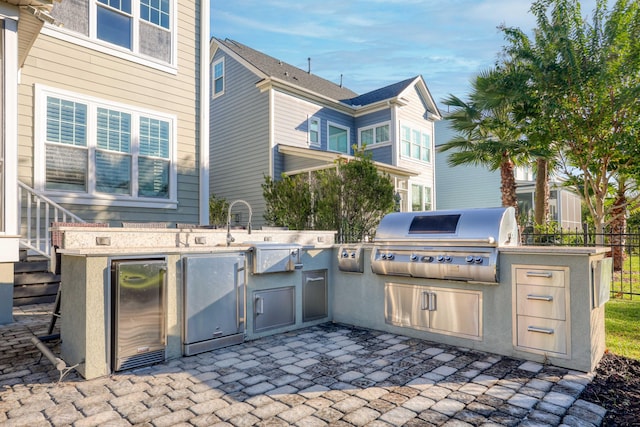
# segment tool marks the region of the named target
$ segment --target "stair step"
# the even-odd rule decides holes
[[[49,260],[44,260],[21,262],[14,263],[14,274],[22,273],[43,272],[48,271],[49,267]]]
[[[59,283],[51,283],[53,284],[27,285],[14,286],[13,305],[18,306],[33,304],[54,302],[59,287]]]
[[[30,272],[24,273],[14,274],[14,286],[25,285],[45,284],[52,283],[60,283],[60,275],[57,275],[50,272],[45,272],[39,271],[37,272]]]

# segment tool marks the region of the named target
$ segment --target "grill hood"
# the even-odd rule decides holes
[[[515,210],[512,206],[511,207],[486,208],[417,212],[402,212],[387,214],[381,221],[377,229],[374,241],[386,244],[452,246],[476,246],[491,247],[514,246],[519,245],[518,228],[515,217]]]

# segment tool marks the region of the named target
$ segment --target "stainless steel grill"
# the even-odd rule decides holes
[[[385,216],[381,221],[377,230],[371,260],[372,271],[377,274],[490,283],[498,283],[498,251],[500,247],[518,245],[518,231],[514,208],[484,208],[460,210],[392,213]]]

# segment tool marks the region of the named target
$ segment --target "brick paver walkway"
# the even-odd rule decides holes
[[[340,325],[326,324],[265,338],[156,365],[88,381],[71,372],[58,383],[59,373],[47,359],[41,358],[29,337],[44,335],[49,321],[49,304],[15,309],[16,322],[0,328],[0,426],[253,426],[482,426],[600,426],[605,412],[602,407],[577,399],[592,375],[555,367],[392,334]]]

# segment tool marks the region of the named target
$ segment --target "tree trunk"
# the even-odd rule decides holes
[[[543,158],[538,158],[536,161],[537,165],[535,191],[534,219],[535,225],[540,226],[545,225],[549,219],[549,199],[550,195],[549,184],[548,161]]]
[[[517,187],[514,172],[514,163],[509,157],[509,153],[503,153],[503,160],[500,166],[501,180],[502,207],[514,207],[516,211],[516,219],[518,215],[518,208],[516,191]]]

